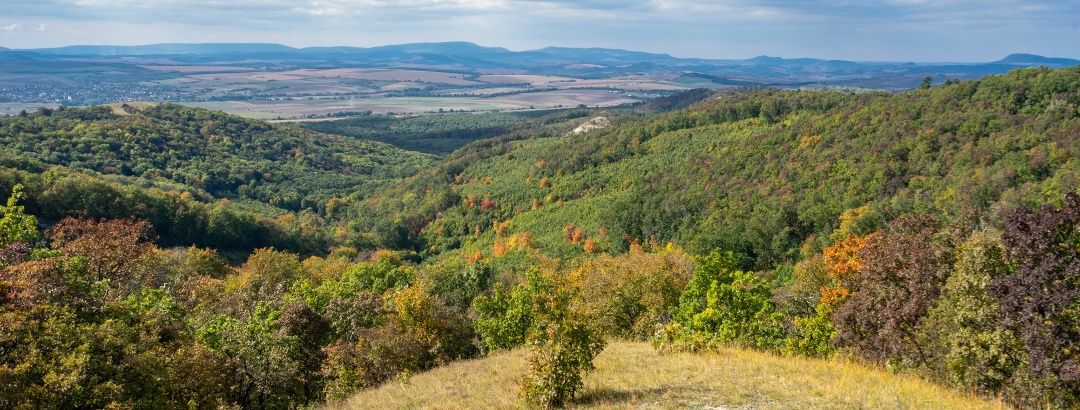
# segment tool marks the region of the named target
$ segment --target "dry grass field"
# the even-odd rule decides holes
[[[155,71],[187,73],[189,74],[206,73],[231,72],[252,71],[256,69],[248,67],[232,66],[208,65],[141,65],[140,67]]]
[[[297,117],[307,115],[320,115],[346,111],[370,111],[377,114],[394,113],[414,114],[435,112],[441,109],[459,111],[519,110],[562,107],[572,107],[582,104],[589,106],[610,106],[640,101],[633,97],[604,90],[556,90],[558,91],[526,93],[489,97],[472,96],[460,97],[388,97],[368,98],[298,99],[275,101],[236,101],[183,103],[192,106],[223,111],[242,116],[261,119]]]
[[[953,392],[913,376],[899,375],[846,362],[779,356],[746,350],[730,349],[715,353],[694,354],[690,353],[661,354],[645,343],[613,342],[595,361],[597,369],[587,376],[585,389],[573,407],[603,409],[616,408],[787,409],[1004,409],[1003,404]],[[492,355],[484,358],[452,364],[404,379],[391,381],[381,387],[363,392],[345,401],[329,405],[331,409],[401,408],[474,409],[519,408],[517,383],[526,370],[525,351],[516,350]]]
[[[41,107],[56,108],[60,104],[47,103],[45,104],[35,103],[0,102],[0,115],[15,115],[22,111],[32,112]]]

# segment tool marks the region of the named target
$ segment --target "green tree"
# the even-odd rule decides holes
[[[779,348],[784,340],[783,316],[771,300],[772,293],[767,283],[753,273],[735,269],[733,254],[714,251],[709,256],[699,259],[694,275],[680,297],[680,303],[675,322],[667,328],[656,342],[662,347],[669,347],[695,349],[712,347],[718,344],[731,344],[762,348]]]
[[[6,205],[0,207],[0,248],[5,247],[11,244],[21,242],[30,244],[34,244],[39,238],[39,233],[37,229],[37,220],[34,216],[26,214],[24,205],[19,205],[19,201],[23,199],[25,195],[23,191],[24,187],[20,184],[15,184],[12,189],[10,196],[6,199]]]
[[[543,290],[546,284],[540,273],[533,271],[526,273],[524,281],[518,284],[508,291],[497,287],[490,296],[479,296],[473,300],[473,307],[475,312],[474,325],[486,348],[490,351],[512,348],[524,344],[528,330],[532,327],[534,321],[533,300],[537,293]]]
[[[999,235],[989,232],[975,232],[957,251],[957,260],[953,271],[942,288],[942,294],[938,305],[933,308],[926,319],[929,336],[937,338],[942,350],[943,360],[935,361],[944,365],[948,380],[957,385],[989,393],[999,393],[1021,364],[1023,347],[1020,340],[1013,331],[1004,327],[1002,314],[998,301],[987,292],[988,285],[995,279],[1012,273],[1014,269],[1005,259],[1005,250]]]

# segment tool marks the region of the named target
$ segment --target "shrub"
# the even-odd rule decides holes
[[[465,318],[429,293],[430,287],[425,281],[419,281],[412,285],[387,294],[378,327],[354,326],[351,333],[343,335],[336,341],[326,348],[327,360],[323,361],[322,374],[326,380],[325,395],[329,398],[343,398],[363,388],[373,387],[393,377],[428,369],[436,365],[471,356],[476,352],[471,342],[472,333]],[[332,323],[350,320],[346,317],[331,317]],[[374,295],[369,292],[361,292],[356,297],[370,297]],[[329,312],[336,303],[330,303]]]
[[[474,326],[484,345],[489,351],[503,349],[507,349],[522,345],[525,341],[528,330],[532,327],[534,319],[533,302],[534,297],[544,289],[545,283],[540,273],[536,271],[528,271],[525,275],[524,281],[516,285],[509,291],[497,287],[490,296],[479,296],[473,301],[474,319]]]
[[[655,253],[633,252],[617,256],[603,256],[587,262],[570,275],[579,292],[581,309],[589,316],[596,327],[607,335],[635,339],[648,339],[670,319],[670,312],[678,306],[680,293],[691,277],[693,262],[689,255],[678,250]]]
[[[798,262],[793,266],[790,280],[787,286],[777,290],[774,298],[785,313],[792,316],[811,315],[815,314],[816,307],[820,299],[822,288],[837,286],[835,282],[830,278],[823,257],[819,254],[810,256]]]
[[[448,307],[430,292],[431,284],[425,281],[420,281],[408,287],[400,289],[386,301],[386,305],[392,313],[390,320],[406,334],[402,337],[414,338],[426,347],[425,366],[431,366],[472,356],[475,352],[475,347],[471,342],[472,330],[466,317],[459,312]]]
[[[699,259],[692,278],[680,297],[680,303],[675,323],[667,327],[655,342],[660,348],[690,349],[711,348],[720,345],[734,345],[761,348],[779,348],[784,341],[783,316],[771,301],[771,288],[753,273],[736,270],[733,254],[714,251],[709,256]]]
[[[430,272],[428,276],[434,283],[433,291],[450,306],[463,311],[467,310],[474,299],[489,289],[494,277],[494,270],[486,263],[473,263],[460,265],[456,264]]]
[[[837,301],[821,301],[816,305],[814,316],[796,317],[793,324],[793,334],[786,339],[784,349],[786,353],[815,357],[826,357],[831,355],[836,351],[832,341],[837,333],[832,323],[832,314],[835,309]]]
[[[594,368],[592,362],[605,345],[600,333],[590,325],[587,317],[573,309],[572,301],[576,295],[563,284],[546,278],[533,302],[533,310],[536,314],[536,327],[529,332],[528,343],[532,351],[528,359],[530,371],[522,381],[522,397],[529,405],[546,408],[561,406],[569,402],[583,385],[583,375]]]
[[[1015,334],[1002,326],[1003,317],[997,300],[987,293],[987,286],[996,278],[1010,274],[1012,269],[1006,260],[1000,237],[990,232],[975,232],[958,248],[955,268],[943,287],[941,299],[927,317],[927,333],[936,338],[942,349],[940,363],[947,378],[952,384],[989,393],[999,392],[1020,366],[1023,353],[1023,348]]]

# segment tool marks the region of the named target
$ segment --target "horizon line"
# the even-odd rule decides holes
[[[1080,61],[1080,58],[1044,55],[1026,52],[1012,52],[995,60],[985,61],[944,61],[922,60],[868,60],[796,56],[783,56],[763,54],[743,58],[733,57],[687,57],[664,52],[634,50],[614,47],[590,46],[571,46],[549,45],[540,48],[516,49],[500,46],[483,45],[472,41],[456,40],[449,41],[428,41],[384,44],[367,46],[355,45],[322,45],[298,46],[275,42],[170,42],[115,44],[72,44],[46,47],[24,48],[10,48],[0,45],[0,51],[14,51],[33,52],[37,51],[79,47],[141,47],[171,45],[269,45],[286,47],[298,51],[307,49],[324,48],[345,48],[368,49],[387,47],[428,44],[467,44],[483,48],[500,49],[515,53],[539,51],[552,48],[558,48],[588,50],[609,50],[658,55],[687,60],[742,61],[758,58],[777,58],[788,60],[808,59],[826,61],[839,61],[861,63],[887,63],[902,64],[906,63],[929,64],[982,64],[998,62],[1010,56],[1019,55],[1026,55],[1051,59],[1066,59]]]

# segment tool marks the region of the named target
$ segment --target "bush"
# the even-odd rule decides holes
[[[361,389],[375,386],[391,378],[428,369],[437,365],[472,356],[476,350],[471,342],[472,333],[465,318],[455,309],[450,308],[430,294],[430,285],[422,280],[410,286],[387,294],[381,326],[375,327],[354,327],[351,334],[343,335],[326,349],[328,358],[323,364],[322,373],[326,380],[325,395],[329,398],[342,398]],[[373,297],[372,293],[362,292],[357,297]],[[359,305],[369,304],[370,300]]]
[[[675,323],[667,327],[656,341],[657,347],[695,350],[723,345],[733,345],[768,349],[779,348],[784,342],[783,316],[771,301],[771,288],[753,273],[736,270],[732,254],[715,251],[708,256],[699,260],[693,277],[680,297],[680,303]]]
[[[575,295],[562,284],[549,279],[544,281],[541,291],[533,301],[533,310],[536,314],[536,327],[529,333],[528,342],[532,350],[528,359],[530,370],[522,382],[522,397],[529,405],[546,408],[561,406],[569,402],[583,385],[583,375],[594,368],[592,362],[605,345],[600,333],[590,325],[587,317],[572,309],[571,303]]]
[[[528,330],[532,327],[534,320],[534,298],[547,287],[547,283],[538,271],[528,271],[525,275],[524,281],[516,285],[509,292],[497,287],[490,296],[480,296],[473,300],[474,320],[474,326],[485,346],[490,351],[511,348],[522,345],[525,341]]]
[[[814,316],[796,317],[793,324],[793,334],[786,339],[784,350],[787,353],[813,357],[826,357],[831,355],[836,351],[832,341],[836,334],[836,331],[832,324],[832,314],[835,308],[835,302],[823,301],[816,305]]]
[[[1023,348],[1015,334],[1002,326],[1003,317],[997,300],[987,293],[987,286],[996,278],[1010,274],[1012,269],[1005,258],[1003,246],[999,237],[991,232],[975,232],[957,251],[958,258],[953,272],[943,287],[941,299],[927,317],[927,332],[940,343],[942,359],[934,362],[943,364],[946,377],[952,384],[988,393],[999,393],[1021,364]]]
[[[642,340],[653,336],[670,318],[670,312],[678,306],[680,293],[692,275],[693,261],[689,255],[679,250],[667,250],[658,253],[632,252],[617,256],[602,256],[588,262],[571,274],[580,294],[580,303],[583,309],[597,327],[607,335],[625,338]]]

